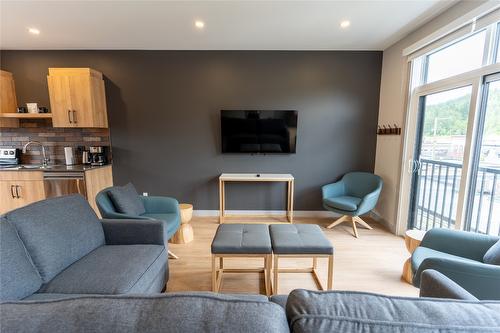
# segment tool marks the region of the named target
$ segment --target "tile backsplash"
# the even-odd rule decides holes
[[[44,144],[51,162],[57,164],[64,164],[65,160],[64,153],[64,147],[69,146],[73,147],[84,146],[87,148],[90,146],[109,146],[111,155],[111,149],[109,129],[93,128],[85,128],[81,129],[75,128],[55,128],[51,127],[51,123],[44,120],[22,120],[20,128],[0,128],[0,147],[5,148],[17,148],[21,149],[28,141],[38,141]],[[26,154],[21,154],[21,164],[36,164],[41,163],[41,147],[37,145],[31,145]],[[111,156],[107,157],[111,160]]]

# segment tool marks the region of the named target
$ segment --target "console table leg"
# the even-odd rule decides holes
[[[294,180],[290,181],[290,201],[289,222],[292,223],[293,223],[293,209],[294,185]]]

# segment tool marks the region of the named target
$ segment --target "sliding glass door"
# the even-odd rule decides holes
[[[436,227],[455,228],[460,186],[463,174],[463,164],[468,125],[472,91],[472,85],[465,86],[420,96],[418,104],[418,116],[414,156],[410,161],[409,169],[412,174],[409,220],[409,227],[424,230]]]
[[[484,79],[483,92],[478,120],[478,128],[472,160],[471,179],[468,196],[468,203],[465,229],[486,234],[500,235],[500,74],[488,76]]]

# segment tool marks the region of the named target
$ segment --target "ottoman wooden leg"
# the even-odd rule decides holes
[[[270,255],[266,255],[264,258],[264,279],[266,294],[267,296],[271,296],[270,283],[269,279],[270,279],[269,271],[270,269]]]
[[[217,287],[217,258],[214,253],[213,255],[212,253],[212,291],[215,292],[213,293],[218,292]]]
[[[334,258],[333,254],[328,257],[328,277],[327,288],[328,290],[332,290],[333,286],[333,274]]]
[[[279,270],[279,257],[276,255],[275,254],[273,258],[274,262],[274,277],[273,290],[274,294],[278,294],[279,288],[279,282],[278,284],[279,276],[278,278]]]

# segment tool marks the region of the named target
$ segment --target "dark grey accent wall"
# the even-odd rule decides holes
[[[106,89],[114,163],[115,183],[121,184],[132,181],[141,192],[146,191],[153,195],[171,195],[182,201],[194,203],[196,209],[218,209],[218,195],[217,176],[224,172],[291,173],[296,177],[295,200],[297,210],[321,210],[321,186],[337,179],[346,172],[356,170],[373,171],[374,166],[382,52],[326,52],[238,51],[1,51],[1,68],[13,72],[20,104],[35,101],[42,105],[49,105],[46,77],[49,67],[91,67],[103,72],[106,77]],[[297,153],[292,155],[223,155],[220,151],[219,109],[293,109],[299,111]],[[227,188],[228,209],[284,209],[284,186],[275,184],[233,184]]]

